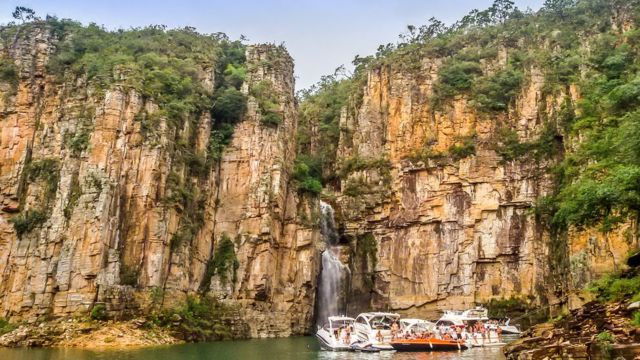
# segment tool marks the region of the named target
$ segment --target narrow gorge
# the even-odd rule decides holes
[[[154,313],[160,323],[171,324],[179,309],[212,300],[217,310],[210,321],[225,329],[187,341],[224,338],[279,337],[312,333],[317,320],[333,314],[385,309],[413,317],[436,318],[442,310],[510,304],[526,312],[535,309],[542,320],[581,306],[589,300],[581,290],[602,275],[624,268],[628,255],[638,249],[638,192],[640,182],[637,108],[639,101],[640,5],[635,1],[583,0],[555,7],[550,3],[537,12],[517,10],[510,1],[497,1],[487,10],[473,12],[451,27],[436,20],[403,34],[399,43],[380,46],[376,55],[354,59],[354,74],[327,76],[311,89],[294,94],[294,61],[283,46],[268,44],[247,45],[221,34],[203,35],[190,28],[168,30],[162,25],[116,32],[53,17],[0,27],[0,318],[25,323],[98,314],[103,319],[126,320]]]

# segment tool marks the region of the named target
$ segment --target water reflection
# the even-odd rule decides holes
[[[456,352],[420,353],[406,353],[384,352],[374,354],[368,353],[339,353],[320,350],[314,337],[299,337],[295,338],[273,339],[221,342],[165,346],[124,350],[104,350],[100,351],[73,349],[8,349],[0,348],[0,360],[103,360],[206,360],[218,359],[223,360],[271,359],[284,360],[331,360],[335,359],[354,360],[384,360],[388,359],[399,360],[417,359],[422,360],[442,359],[447,360],[478,359],[504,359],[500,348],[475,348],[464,351]]]
[[[382,352],[374,354],[360,353],[341,353],[322,351],[318,353],[317,359],[328,360],[361,360],[365,359],[372,360],[385,360],[389,359],[396,360],[431,360],[435,359],[442,360],[482,359],[504,359],[501,348],[475,348],[464,351],[444,352]]]

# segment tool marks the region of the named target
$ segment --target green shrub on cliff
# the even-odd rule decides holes
[[[60,173],[60,161],[52,158],[43,158],[45,159],[40,159],[27,164],[24,169],[25,175],[27,180],[32,182],[39,181],[43,181],[46,190],[45,195],[47,201],[53,197],[57,191]]]
[[[363,275],[364,285],[372,289],[375,283],[375,277],[378,260],[377,253],[378,255],[377,243],[375,237],[372,233],[368,232],[357,236],[356,241],[356,248],[359,256],[364,262],[365,273]]]
[[[457,142],[448,148],[447,153],[454,161],[458,161],[464,158],[474,155],[476,150],[475,143],[475,134],[471,135],[465,136],[458,138]]]
[[[213,270],[213,274],[217,274],[223,284],[230,280],[233,284],[236,282],[236,273],[239,266],[235,251],[235,245],[229,236],[225,233],[223,233],[216,247],[212,261],[211,267]],[[232,278],[228,278],[230,274]]]
[[[97,304],[95,305],[94,305],[90,313],[90,317],[93,321],[94,320],[102,321],[107,319],[107,315],[106,306],[103,304]]]
[[[254,96],[257,102],[261,116],[261,123],[266,126],[271,127],[277,127],[284,119],[280,109],[279,101],[277,93],[273,86],[273,83],[269,80],[262,80],[255,84],[251,89],[251,95]]]
[[[537,139],[523,142],[519,140],[518,134],[515,130],[508,128],[502,128],[497,131],[497,142],[493,145],[493,149],[501,156],[503,162],[518,160],[530,160],[539,161],[551,159],[560,152],[561,143],[559,143],[558,138],[560,136],[554,127],[547,125]]]
[[[246,96],[239,90],[246,77],[247,71],[245,53],[246,48],[241,41],[232,41],[224,34],[199,34],[193,28],[169,29],[161,25],[156,25],[126,30],[109,31],[93,23],[86,26],[76,22],[48,17],[35,22],[49,26],[57,40],[56,47],[47,64],[47,71],[61,82],[73,82],[80,78],[96,89],[96,94],[103,93],[117,85],[119,89],[132,89],[142,95],[143,99],[154,103],[159,107],[151,114],[141,114],[136,117],[146,138],[147,134],[156,131],[161,120],[165,118],[172,129],[182,128],[185,121],[196,123],[203,113],[211,112],[213,118],[212,131],[218,131],[223,124],[234,124],[242,118],[246,108]],[[86,137],[78,136],[70,146],[77,154],[85,148]],[[215,75],[213,91],[203,81],[212,67]],[[220,148],[215,145],[213,157],[219,158]],[[188,131],[193,132],[198,126],[190,126]],[[191,134],[185,134],[185,138],[192,138]],[[205,163],[210,166],[215,160]]]
[[[624,272],[622,273],[613,273],[604,276],[598,280],[591,283],[587,288],[591,292],[595,294],[600,301],[622,301],[632,299],[634,302],[640,300],[640,276],[632,272]]]
[[[16,329],[18,326],[2,318],[0,318],[0,336],[12,331]]]
[[[317,168],[315,172],[305,161],[304,155],[297,158],[293,168],[293,178],[298,186],[298,191],[301,193],[305,193],[313,195],[319,195],[322,191],[322,184],[319,179],[319,172]]]
[[[215,92],[212,114],[215,119],[223,123],[233,124],[239,121],[244,114],[246,109],[246,97],[237,89],[233,87],[227,88],[223,87]]]
[[[19,237],[33,230],[42,224],[46,221],[48,217],[44,211],[37,209],[28,210],[15,216],[9,220],[13,225],[16,232]]]
[[[473,99],[475,103],[475,107],[481,111],[488,112],[498,112],[507,110],[509,105],[515,101],[523,81],[523,74],[521,70],[517,70],[510,66],[505,69],[501,69],[492,75],[478,79],[474,84]]]
[[[339,176],[336,172],[337,154],[338,143],[341,135],[340,118],[342,113],[355,110],[361,98],[366,78],[364,62],[357,59],[353,61],[357,68],[352,76],[348,77],[343,67],[338,68],[332,75],[323,76],[320,81],[308,89],[299,91],[297,95],[299,102],[297,140],[299,152],[298,158],[309,166],[314,186],[319,182],[323,186],[328,184],[337,185]],[[343,135],[347,135],[347,129],[342,129]]]
[[[637,327],[640,327],[640,311],[635,311],[633,314],[632,320],[632,324]]]
[[[10,85],[10,90],[8,95],[12,95],[16,92],[19,80],[19,76],[18,69],[15,64],[12,60],[4,57],[0,57],[0,83],[6,83]]]
[[[391,162],[384,156],[376,158],[366,159],[362,158],[358,156],[354,156],[345,159],[341,162],[338,174],[341,178],[343,178],[354,172],[362,171],[367,170],[371,170],[388,171],[391,166]]]
[[[438,71],[438,81],[434,86],[434,102],[438,104],[458,94],[471,89],[477,76],[482,75],[482,69],[479,63],[467,61],[461,61],[451,60]]]
[[[234,128],[232,124],[223,123],[218,126],[211,131],[208,147],[207,151],[209,156],[208,159],[211,163],[219,161],[222,157],[223,153],[225,147],[231,143],[232,137],[234,132]]]
[[[210,95],[199,80],[200,64],[212,63],[211,55],[219,51],[221,39],[199,34],[190,28],[166,30],[164,26],[152,26],[130,30],[108,31],[94,24],[85,27],[75,24],[65,24],[64,31],[59,34],[60,42],[55,53],[51,58],[47,66],[49,72],[63,80],[72,77],[86,76],[90,83],[101,89],[106,89],[116,82],[136,90],[144,96],[152,99],[159,105],[161,110],[173,124],[181,123],[186,115],[207,109],[210,103]],[[50,18],[49,22],[60,22]]]
[[[72,177],[69,193],[67,198],[67,202],[63,210],[63,213],[66,219],[69,220],[83,192],[82,187],[78,178],[78,174],[76,172]]]
[[[160,326],[169,328],[174,336],[185,341],[191,342],[221,340],[231,339],[232,335],[230,324],[226,319],[231,313],[232,309],[216,300],[206,296],[198,297],[188,296],[183,306],[177,308],[164,310],[160,313],[153,316],[154,323]]]

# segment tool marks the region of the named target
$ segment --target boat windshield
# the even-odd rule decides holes
[[[377,330],[389,330],[391,329],[391,325],[396,319],[390,316],[378,315],[380,316],[375,316],[371,318],[370,322],[371,326],[372,329]]]
[[[404,331],[409,331],[412,329],[419,332],[422,332],[431,330],[433,324],[428,322],[409,322],[407,323],[402,323],[402,327]]]
[[[336,328],[346,327],[347,326],[352,324],[352,321],[348,320],[332,320],[331,323],[331,327],[335,329]]]
[[[480,318],[485,317],[487,316],[486,311],[487,310],[481,309],[472,309],[467,311],[467,317],[472,318]]]

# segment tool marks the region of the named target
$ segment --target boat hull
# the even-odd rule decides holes
[[[444,340],[432,338],[432,339],[401,340],[394,341],[390,343],[394,350],[399,351],[449,351],[466,350],[467,346],[461,342],[450,340]]]
[[[316,334],[316,338],[318,339],[319,344],[322,349],[330,351],[353,351],[353,350],[350,346],[346,345],[341,345],[335,344],[335,341],[332,341],[326,338],[321,334],[317,333],[319,334]]]
[[[503,326],[501,327],[502,331],[502,334],[505,335],[520,335],[521,333],[521,332],[517,327],[513,326]]]

